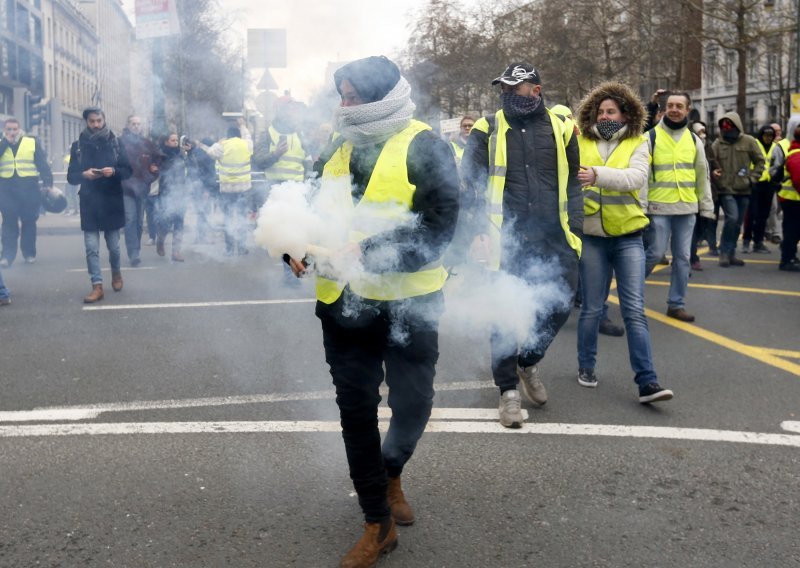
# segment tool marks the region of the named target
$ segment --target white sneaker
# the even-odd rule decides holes
[[[524,368],[517,366],[517,374],[520,381],[520,386],[522,391],[531,402],[537,405],[542,405],[546,403],[548,399],[547,392],[539,377],[538,367],[535,365]]]
[[[502,426],[509,428],[521,428],[524,419],[521,408],[521,398],[518,390],[508,390],[501,395],[499,402],[499,419]]]

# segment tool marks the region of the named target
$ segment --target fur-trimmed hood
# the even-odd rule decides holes
[[[602,101],[610,98],[616,101],[620,108],[628,117],[627,127],[623,135],[624,139],[642,135],[646,119],[646,110],[640,99],[632,89],[626,85],[618,82],[604,82],[591,90],[580,103],[576,117],[581,134],[589,139],[595,140],[600,139],[592,128],[595,124],[599,106]]]

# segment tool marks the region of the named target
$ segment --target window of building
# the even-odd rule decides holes
[[[18,48],[19,68],[19,81],[27,85],[31,85],[32,81],[32,65],[30,53],[27,49],[20,47]]]
[[[768,117],[767,117],[770,122],[774,122],[778,120],[778,113],[777,106],[778,105],[772,104],[768,106]]]
[[[746,119],[744,127],[747,133],[754,133],[756,129],[755,118],[755,109],[752,107],[748,107],[746,110]]]
[[[2,27],[7,30],[12,34],[14,34],[16,21],[15,10],[16,4],[15,0],[0,0],[0,20],[2,20]]]
[[[16,7],[16,32],[18,37],[29,42],[31,39],[29,19],[29,10],[18,4]]]
[[[726,53],[725,74],[725,80],[726,84],[732,84],[736,82],[736,77],[737,55],[735,51],[729,51]]]
[[[717,125],[716,115],[715,111],[707,111],[706,115],[707,135],[710,137],[716,137]]]
[[[758,50],[754,47],[748,48],[747,59],[747,76],[749,81],[755,81],[758,77],[760,64],[759,66]]]
[[[43,44],[42,27],[40,18],[32,15],[33,40],[34,44],[41,47]]]

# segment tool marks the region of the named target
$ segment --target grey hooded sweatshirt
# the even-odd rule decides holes
[[[718,193],[723,194],[750,195],[754,184],[758,182],[763,172],[765,165],[765,159],[756,141],[752,136],[745,134],[740,117],[737,112],[728,112],[719,119],[720,132],[723,120],[728,119],[739,129],[739,135],[735,142],[728,142],[720,135],[712,145],[712,151],[722,173],[721,177],[717,178]]]

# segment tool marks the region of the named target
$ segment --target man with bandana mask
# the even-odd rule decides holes
[[[725,217],[721,238],[719,263],[720,267],[744,266],[745,262],[735,257],[736,244],[740,234],[744,215],[748,208],[752,188],[760,179],[766,166],[766,161],[755,138],[744,133],[739,115],[735,112],[728,112],[722,116],[718,122],[721,135],[712,145],[712,151],[719,166],[712,174],[717,180],[720,203]]]
[[[538,320],[528,336],[531,340],[520,345],[513,330],[497,328],[492,331],[491,340],[493,379],[500,391],[499,418],[502,426],[519,429],[523,422],[518,384],[531,403],[541,405],[547,402],[547,392],[541,380],[538,366],[551,342],[568,318],[578,282],[578,260],[580,255],[583,218],[583,195],[577,175],[579,170],[579,152],[572,122],[551,112],[543,103],[541,79],[537,70],[527,62],[511,63],[491,84],[501,86],[500,96],[502,108],[493,115],[479,119],[473,127],[462,162],[462,175],[478,197],[475,207],[475,237],[472,248],[475,259],[487,261],[489,269],[518,277],[534,286],[555,284],[570,295],[569,302],[555,307]],[[542,270],[546,265],[553,270]]]
[[[651,223],[647,230],[646,275],[650,274],[663,257],[670,242],[672,255],[671,276],[666,315],[685,322],[693,322],[696,318],[685,309],[685,298],[688,286],[691,246],[697,214],[713,220],[713,202],[703,141],[688,128],[688,117],[691,107],[691,100],[688,94],[683,92],[670,92],[666,100],[666,112],[656,126],[648,132],[649,146],[652,158],[647,194],[648,212]]]
[[[404,495],[399,478],[425,429],[433,406],[435,365],[438,359],[438,320],[444,309],[442,287],[448,276],[441,259],[452,238],[458,214],[459,177],[449,146],[425,124],[414,120],[410,85],[393,62],[384,57],[368,57],[347,64],[334,73],[335,85],[342,98],[336,113],[335,138],[313,167],[320,177],[319,198],[329,199],[331,208],[340,208],[351,221],[346,232],[350,241],[333,254],[339,265],[354,268],[348,275],[318,272],[316,315],[321,319],[324,348],[334,384],[350,474],[366,521],[363,536],[339,563],[341,568],[368,568],[397,545],[396,525],[411,525],[416,518]],[[382,447],[378,423],[379,388],[384,379],[389,389],[388,402],[393,414]],[[299,259],[285,257],[296,276],[306,272],[306,264]]]

